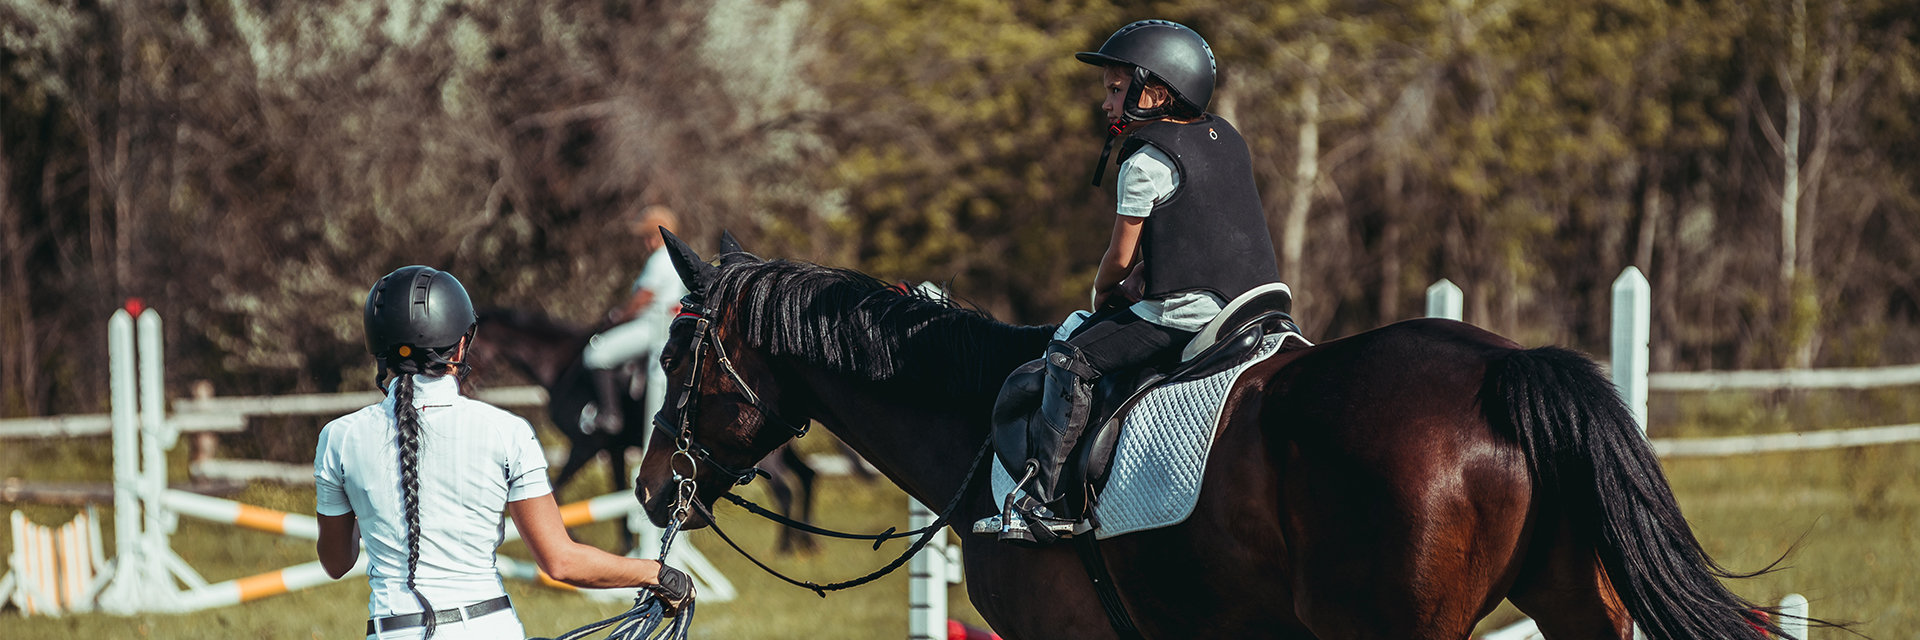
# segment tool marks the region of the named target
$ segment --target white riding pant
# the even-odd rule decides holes
[[[645,416],[650,417],[657,413],[663,405],[666,386],[665,375],[656,355],[666,339],[666,325],[644,314],[642,318],[620,324],[592,337],[582,355],[584,365],[591,369],[602,370],[616,369],[631,361],[643,362],[646,379],[645,396]]]
[[[433,638],[437,640],[523,640],[527,637],[523,627],[513,611],[509,610],[466,620],[440,623],[436,628]],[[401,640],[418,639],[424,637],[424,626],[366,635],[366,640]]]

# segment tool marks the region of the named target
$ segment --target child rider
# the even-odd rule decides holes
[[[1103,375],[1146,364],[1173,364],[1186,344],[1234,298],[1254,288],[1279,281],[1274,252],[1245,142],[1227,120],[1206,112],[1215,81],[1214,58],[1204,39],[1188,27],[1162,20],[1144,20],[1121,27],[1096,51],[1075,54],[1080,61],[1103,68],[1104,112],[1113,124],[1093,181],[1097,186],[1116,137],[1124,135],[1117,189],[1118,204],[1110,243],[1099,266],[1092,293],[1093,314],[1066,341],[1054,341],[1046,351],[1044,390],[1037,418],[1027,422],[1026,451],[998,451],[1005,466],[1021,480],[1000,517],[981,521],[975,531],[996,531],[1000,539],[1042,545],[1069,534],[1081,517],[1079,500],[1068,502],[1060,475],[1089,419],[1093,382]],[[1001,404],[1010,399],[1011,379]]]

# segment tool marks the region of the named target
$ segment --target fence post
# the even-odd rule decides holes
[[[1651,290],[1647,279],[1636,267],[1628,266],[1612,285],[1611,373],[1612,379],[1631,411],[1644,436],[1647,428],[1647,383],[1651,321]]]
[[[1443,318],[1459,321],[1463,320],[1463,292],[1458,286],[1443,278],[1430,285],[1426,291],[1426,316],[1430,318]]]
[[[909,561],[910,581],[909,640],[948,640],[947,590],[948,586],[946,559],[946,531],[936,532],[929,544]],[[914,498],[909,497],[910,530],[931,526],[936,519],[932,511]]]
[[[1808,600],[1800,594],[1790,594],[1782,599],[1780,606],[1779,626],[1787,636],[1796,640],[1807,640],[1808,624],[1806,618],[1809,614],[1809,607]]]

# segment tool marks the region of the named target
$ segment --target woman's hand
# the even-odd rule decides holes
[[[696,590],[693,582],[687,574],[668,565],[656,563],[659,568],[656,582],[643,588],[661,601],[665,607],[665,614],[669,617],[677,616],[687,605],[695,600]]]

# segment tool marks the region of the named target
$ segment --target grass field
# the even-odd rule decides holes
[[[1782,570],[1731,584],[1736,592],[1766,604],[1795,591],[1809,597],[1815,617],[1855,622],[1856,631],[1873,638],[1910,638],[1920,630],[1920,510],[1920,443],[1818,452],[1669,460],[1667,474],[1698,536],[1717,559],[1734,570],[1757,570],[1790,551]],[[906,572],[823,599],[765,576],[706,531],[690,538],[742,591],[736,602],[702,604],[694,636],[704,638],[902,638],[906,631]],[[256,602],[186,615],[22,617],[12,607],[0,611],[0,638],[341,638],[361,635],[368,590],[363,577]],[[1652,408],[1653,436],[1705,436],[1920,422],[1920,395],[1906,389],[1896,391],[1769,394],[1656,395]],[[175,550],[210,581],[225,580],[314,560],[311,543],[184,519],[173,538]],[[106,438],[60,442],[10,441],[0,445],[0,476],[48,480],[105,480],[111,456]],[[904,495],[883,481],[871,485],[844,477],[823,479],[817,513],[828,527],[876,531],[907,522]],[[596,603],[574,594],[510,582],[508,587],[530,635],[550,636],[624,610],[624,605]],[[823,541],[821,553],[773,560],[790,574],[822,582],[859,576],[891,559],[904,545],[896,541],[876,553],[862,543]],[[257,483],[237,499],[250,504],[310,514],[313,491]],[[748,549],[773,555],[773,526],[728,506],[721,509],[721,519]],[[567,502],[608,491],[604,466],[595,466],[560,497]],[[63,523],[74,508],[0,504],[0,519],[18,507],[40,523]],[[618,529],[611,522],[575,530],[580,539],[611,548]],[[980,624],[959,585],[950,593],[953,617]],[[1506,606],[1482,623],[1483,632],[1509,622],[1519,615]],[[184,478],[184,454],[175,450],[175,478]],[[1820,640],[1848,637],[1843,631],[1814,630]],[[502,552],[525,560],[525,549],[516,542]],[[7,529],[0,527],[0,548],[12,549]],[[808,448],[824,448],[827,443],[810,437]]]

